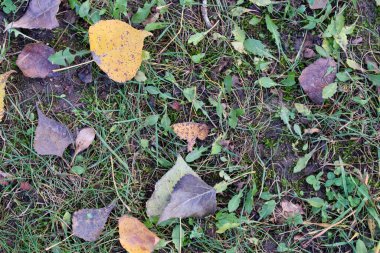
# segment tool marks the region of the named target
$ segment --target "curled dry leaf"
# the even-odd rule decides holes
[[[61,0],[30,0],[26,13],[18,20],[9,24],[5,30],[12,28],[40,29],[51,29],[55,28],[59,26],[56,16],[58,11]]]
[[[92,128],[85,128],[81,130],[78,135],[75,142],[75,152],[74,156],[75,156],[86,149],[91,145],[95,138],[95,130]]]
[[[314,0],[313,4],[310,4],[310,8],[314,10],[315,9],[321,9],[325,8],[328,2],[328,0]]]
[[[178,181],[186,174],[191,174],[197,177],[197,175],[187,164],[181,156],[178,156],[176,163],[155,185],[155,189],[150,199],[146,202],[147,214],[149,217],[160,216],[164,210],[170,199],[170,195]]]
[[[126,215],[119,219],[119,236],[120,242],[124,249],[125,249],[130,253],[149,253],[153,251],[155,246],[160,240],[155,233],[151,232],[150,230],[146,228],[144,224],[137,219]]]
[[[159,223],[172,218],[199,217],[203,217],[207,215],[212,214],[216,211],[216,192],[214,188],[206,184],[203,180],[196,176],[188,174],[181,178],[179,182],[175,186],[173,191],[171,194],[170,200],[159,219]]]
[[[42,43],[32,43],[27,45],[26,45],[18,56],[16,63],[17,65],[25,76],[33,78],[44,78],[52,74],[53,69],[60,67],[53,64],[48,60],[49,56],[55,53],[54,49]]]
[[[12,70],[7,72],[6,72],[0,75],[0,122],[1,122],[4,116],[4,110],[5,104],[4,106],[5,90],[7,80],[12,73],[16,73],[16,71]]]
[[[316,128],[306,128],[308,129],[304,129],[304,133],[306,134],[310,134],[319,133],[320,131],[320,129]]]
[[[103,208],[97,209],[82,209],[78,211],[74,212],[72,221],[73,227],[73,234],[78,237],[83,239],[86,241],[94,241],[98,239],[103,229],[111,211],[115,207],[115,203],[112,203],[108,206]]]
[[[322,94],[323,88],[334,81],[336,73],[336,65],[335,61],[331,58],[320,58],[310,65],[303,70],[299,78],[300,85],[312,101],[317,104],[323,104],[323,99]]]
[[[64,125],[54,120],[47,117],[37,108],[38,116],[38,125],[35,133],[34,148],[38,154],[43,155],[54,155],[62,157],[63,153],[68,146],[74,142],[72,135],[68,128]]]
[[[118,20],[108,20],[104,21],[100,21],[89,28],[89,41],[92,54],[94,60],[101,69],[113,80],[117,82],[125,82],[132,79],[136,74],[142,62],[142,51],[144,39],[152,34],[143,30],[138,30],[126,23]]]
[[[283,223],[289,218],[291,218],[298,214],[304,214],[303,208],[299,204],[295,204],[291,202],[286,200],[282,200],[280,204],[281,207],[276,208],[276,215],[275,219],[276,219],[278,223]]]
[[[201,140],[205,140],[208,136],[209,130],[208,126],[205,124],[189,122],[185,122],[181,123],[177,123],[172,125],[173,131],[177,134],[180,139],[186,140],[188,144],[187,148],[189,152],[192,151],[194,145],[197,138]]]

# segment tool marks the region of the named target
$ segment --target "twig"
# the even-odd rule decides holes
[[[180,28],[176,34],[166,45],[157,55],[158,56],[162,54],[174,40],[178,37],[182,30],[183,26],[183,22],[184,8],[182,10],[180,24]]]
[[[66,70],[77,67],[88,64],[94,61],[95,60],[89,60],[91,61],[87,61],[79,64],[66,67],[58,69],[54,69],[53,71],[54,73]]]
[[[207,0],[202,0],[201,13],[204,21],[207,28],[209,29],[213,26],[212,25],[209,19],[208,14],[207,4]]]
[[[53,248],[57,246],[62,243],[74,235],[72,233],[71,235],[67,237],[63,240],[57,243],[52,245],[47,248],[45,248],[45,251],[48,251]]]

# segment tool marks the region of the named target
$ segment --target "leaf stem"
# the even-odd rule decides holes
[[[53,71],[54,73],[67,70],[73,68],[88,64],[92,62],[94,62],[93,58],[92,60],[88,61],[78,64],[62,68],[58,69],[54,69]]]

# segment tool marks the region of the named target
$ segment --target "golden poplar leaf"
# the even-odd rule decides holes
[[[128,216],[129,215],[125,215],[119,219],[119,239],[122,246],[125,249],[130,253],[149,253],[153,251],[155,246],[160,240],[155,233],[151,232],[148,228],[136,218]]]
[[[143,30],[138,30],[126,23],[119,20],[103,20],[89,27],[89,38],[90,48],[94,60],[101,69],[113,80],[119,82],[124,82],[132,79],[136,74],[142,62],[142,51],[144,39],[152,34]]]
[[[186,140],[188,144],[188,152],[192,151],[194,145],[197,138],[201,140],[205,140],[208,136],[209,130],[208,126],[205,124],[190,122],[184,122],[182,123],[177,123],[172,125],[173,131],[177,134],[180,139]]]
[[[5,89],[7,80],[11,74],[17,72],[13,70],[11,70],[9,71],[4,73],[0,75],[0,121],[2,121],[4,114],[4,107]]]

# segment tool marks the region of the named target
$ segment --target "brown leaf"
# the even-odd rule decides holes
[[[21,182],[20,185],[20,189],[24,191],[28,191],[32,189],[32,186],[27,182]]]
[[[312,101],[317,104],[322,104],[323,102],[322,94],[323,88],[334,81],[336,73],[336,65],[335,61],[331,58],[320,58],[310,65],[303,70],[299,79],[300,84],[303,89]]]
[[[27,45],[26,45],[18,56],[16,63],[25,76],[33,78],[44,78],[52,74],[52,70],[58,68],[58,66],[53,64],[48,60],[49,56],[55,53],[54,49],[42,43],[32,43]]]
[[[72,221],[73,227],[73,234],[78,237],[83,239],[86,241],[94,241],[98,239],[103,229],[111,211],[115,206],[114,202],[108,206],[103,208],[97,209],[82,209],[78,211],[74,212]]]
[[[173,191],[171,194],[170,200],[160,217],[158,223],[162,222],[171,218],[202,217],[207,215],[212,214],[216,211],[216,192],[214,188],[208,185],[200,178],[190,174],[186,174],[188,175],[183,176],[175,186]]]
[[[72,135],[68,128],[64,125],[54,120],[47,117],[37,108],[38,116],[38,125],[35,133],[34,148],[38,154],[43,155],[54,155],[62,157],[63,153],[68,146],[74,142]]]
[[[304,214],[304,212],[302,208],[299,204],[295,204],[289,201],[285,200],[284,200],[280,203],[282,210],[283,214],[285,218],[291,217],[297,214]]]
[[[328,0],[314,0],[314,3],[312,4],[310,4],[310,8],[314,10],[315,9],[321,9],[325,8],[328,2]]]
[[[0,122],[1,122],[4,116],[4,107],[5,89],[7,80],[12,73],[16,73],[16,71],[12,70],[9,71],[2,74],[0,74]]]
[[[88,148],[94,140],[95,138],[95,130],[92,128],[83,128],[79,133],[76,139],[75,144],[76,149],[75,150],[75,155],[76,155],[81,152]]]
[[[4,172],[0,170],[0,185],[7,186],[9,183],[7,179],[11,178],[13,176],[8,173]]]
[[[31,0],[29,3],[28,8],[26,12],[20,19],[15,22],[10,23],[5,29],[6,30],[13,28],[38,29],[48,29],[50,30],[59,26],[59,24],[56,17],[59,7],[61,0]]]
[[[130,253],[149,253],[153,251],[155,246],[160,240],[156,235],[156,234],[147,229],[144,224],[137,219],[126,215],[119,219],[119,237],[120,242],[124,249],[125,249]]]
[[[180,139],[186,140],[188,144],[187,148],[189,152],[192,151],[194,145],[197,138],[201,140],[205,140],[208,136],[209,130],[208,126],[205,124],[189,122],[185,122],[181,123],[177,123],[172,125],[173,131],[177,134]]]
[[[304,129],[304,134],[310,134],[319,133],[320,131],[320,129],[316,128],[306,128],[308,129]]]

